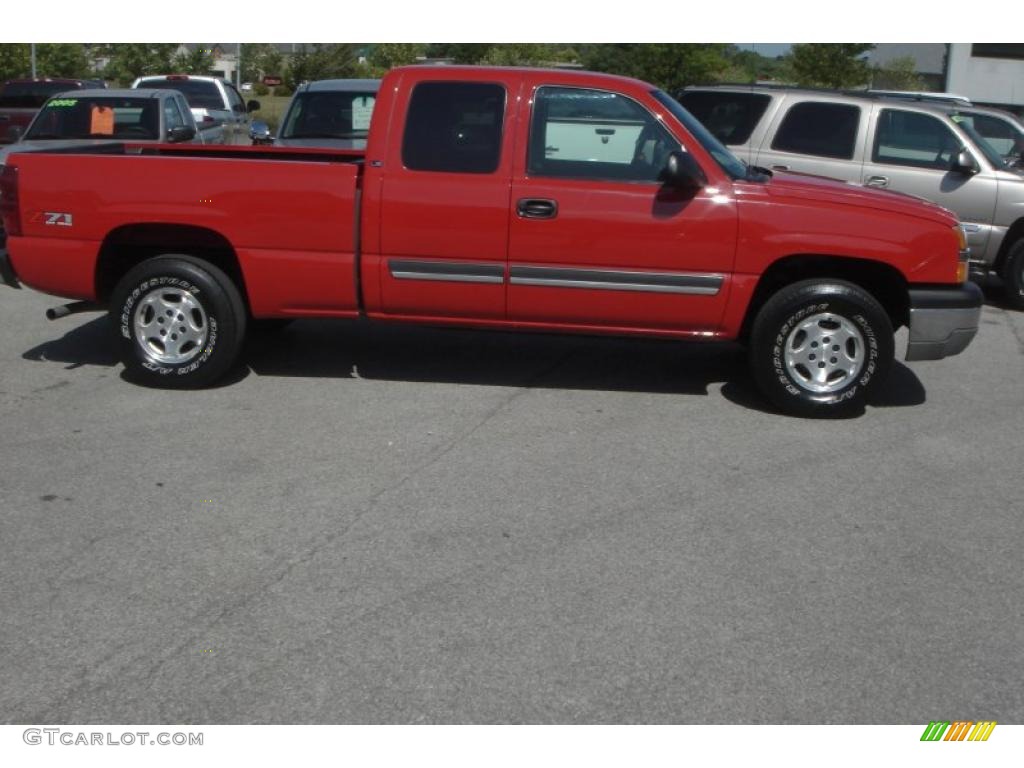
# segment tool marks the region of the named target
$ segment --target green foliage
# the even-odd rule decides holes
[[[201,75],[209,75],[213,69],[214,63],[212,52],[208,49],[197,48],[190,51],[183,51],[174,57],[172,61],[172,69],[177,73]]]
[[[293,95],[294,89],[286,84],[278,86],[273,87],[273,95],[280,97],[289,97]]]
[[[172,61],[179,44],[171,43],[148,44],[144,43],[118,43],[99,46],[97,53],[108,58],[108,62],[102,73],[105,78],[123,85],[128,85],[137,77],[145,75],[164,74],[172,72]]]
[[[45,43],[36,45],[37,67],[37,75],[44,77],[88,78],[92,73],[92,66],[85,45],[74,43]]]
[[[873,88],[889,90],[897,90],[920,91],[925,89],[925,83],[923,79],[916,71],[916,65],[913,57],[902,57],[891,60],[883,67],[876,67],[871,70],[871,83]]]
[[[551,47],[545,44],[525,43],[515,43],[513,44],[495,44],[490,46],[481,63],[488,65],[505,66],[539,66],[553,61]]]
[[[425,56],[427,47],[425,44],[409,43],[390,43],[374,45],[368,57],[368,63],[375,69],[386,71],[391,68],[415,63],[418,57]]]
[[[28,77],[31,73],[30,56],[30,44],[22,44],[0,44],[0,81],[18,78]]]
[[[353,47],[348,44],[317,44],[310,46],[302,46],[292,59],[284,81],[292,89],[302,82],[334,78],[351,78],[358,72],[357,61]]]
[[[735,46],[729,46],[726,55],[728,63],[728,68],[720,74],[719,79],[725,82],[737,82],[754,83],[760,81],[781,80],[786,78],[785,65],[780,56],[776,58],[764,56],[753,50],[742,50]]]
[[[688,85],[717,79],[730,66],[726,56],[728,46],[721,44],[675,44],[654,43],[650,44],[604,44],[583,46],[580,52],[585,69],[625,75],[638,78],[656,85],[672,94]]]
[[[241,44],[242,66],[242,80],[246,82],[258,82],[264,75],[283,76],[286,70],[284,57],[275,45],[267,43]]]
[[[465,43],[435,43],[427,45],[426,56],[433,58],[452,58],[456,64],[479,64],[486,58],[493,44]]]
[[[812,44],[795,44],[787,59],[793,80],[800,86],[835,88],[850,88],[867,84],[870,78],[870,68],[862,56],[873,48],[872,44],[851,43],[835,44]]]
[[[253,84],[253,94],[256,96],[265,96],[269,95],[270,91],[269,87],[265,85],[261,82],[258,81]]]

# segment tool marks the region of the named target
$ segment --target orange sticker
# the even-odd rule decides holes
[[[91,121],[90,134],[113,135],[114,131],[114,112],[113,108],[104,106],[93,106],[91,110]]]

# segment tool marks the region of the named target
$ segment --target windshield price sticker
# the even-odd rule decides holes
[[[374,97],[367,96],[363,96],[354,99],[352,105],[352,130],[368,130],[375,101]]]

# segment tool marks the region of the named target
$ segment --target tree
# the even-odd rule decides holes
[[[92,75],[92,67],[85,45],[73,43],[46,43],[36,45],[37,63],[37,72],[40,76],[55,77],[82,78]]]
[[[890,60],[885,66],[874,67],[871,71],[871,86],[878,89],[920,91],[925,89],[924,79],[916,72],[916,63],[913,57],[902,57]]]
[[[30,76],[31,71],[30,58],[30,46],[26,44],[0,44],[0,80],[5,80]]]
[[[128,84],[137,77],[145,75],[164,74],[172,72],[172,60],[180,44],[174,43],[147,44],[142,43],[105,44],[99,47],[98,53],[109,60],[102,71],[105,78],[124,84]]]
[[[386,71],[394,67],[415,63],[419,57],[424,56],[427,48],[426,44],[406,43],[392,43],[388,44],[375,44],[370,52],[368,59],[370,66],[379,71]]]
[[[214,62],[211,50],[197,47],[193,49],[181,51],[172,59],[172,68],[175,72],[187,74],[207,75],[213,70]]]
[[[352,46],[347,44],[315,44],[311,46],[303,45],[293,57],[285,79],[289,87],[293,89],[302,82],[332,78],[350,78],[358,72],[357,60]]]
[[[246,82],[259,82],[265,75],[278,76],[284,75],[285,67],[284,57],[276,45],[268,43],[256,43],[252,44],[242,44],[241,48],[242,66],[242,80]]]
[[[485,59],[489,51],[494,46],[486,43],[436,43],[427,45],[426,55],[433,58],[451,58],[456,64],[479,64]]]
[[[870,68],[863,55],[873,48],[872,44],[855,43],[851,44],[818,44],[811,43],[794,45],[788,59],[793,78],[799,86],[835,88],[849,88],[868,84],[870,77]]]
[[[726,46],[721,44],[654,44],[606,44],[585,46],[580,51],[585,68],[605,72],[632,76],[652,83],[673,94],[687,85],[714,80],[727,69]]]
[[[484,64],[500,66],[537,66],[552,61],[552,53],[550,47],[544,44],[524,43],[517,43],[513,44],[497,44],[491,45],[482,60]]]

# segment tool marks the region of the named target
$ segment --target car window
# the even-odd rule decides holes
[[[182,127],[186,125],[185,121],[179,110],[176,100],[169,99],[164,102],[164,112],[167,132],[175,128]]]
[[[528,156],[528,173],[533,176],[542,176],[646,182],[655,182],[664,169],[669,152],[680,149],[679,143],[648,111],[631,99],[616,93],[601,90],[559,87],[540,87],[534,99]]]
[[[769,94],[703,91],[686,91],[680,95],[679,102],[692,114],[717,138],[726,145],[741,145],[746,143],[769,105],[771,98]]]
[[[204,81],[184,79],[174,79],[156,78],[142,80],[137,87],[151,89],[178,90],[184,95],[191,108],[197,108],[221,110],[225,109],[223,99],[215,83],[208,81]]]
[[[284,139],[313,138],[366,138],[376,97],[374,92],[307,91],[296,95],[289,110],[281,136]]]
[[[229,108],[236,113],[244,113],[245,111],[244,101],[233,85],[228,84],[224,87],[227,94]]]
[[[961,110],[953,119],[962,118],[961,124],[965,123],[969,125],[993,147],[1001,155],[1005,157],[1015,152],[1018,146],[1024,146],[1024,133],[1019,130],[1008,120],[988,115]]]
[[[159,105],[155,100],[146,98],[119,98],[103,97],[75,98],[71,96],[63,96],[52,100],[41,110],[25,136],[25,140],[40,139],[85,139],[108,138],[130,140],[154,140],[159,138]]]
[[[948,126],[932,115],[894,109],[883,109],[879,115],[873,150],[873,160],[878,163],[947,170],[951,165],[953,157],[963,144]]]
[[[772,150],[839,159],[853,159],[861,111],[859,106],[835,103],[806,101],[793,105],[786,113],[771,145]]]
[[[492,173],[499,167],[506,96],[504,87],[497,84],[453,82],[421,82],[414,88],[408,109],[402,147],[403,165],[410,170],[469,173]]]

